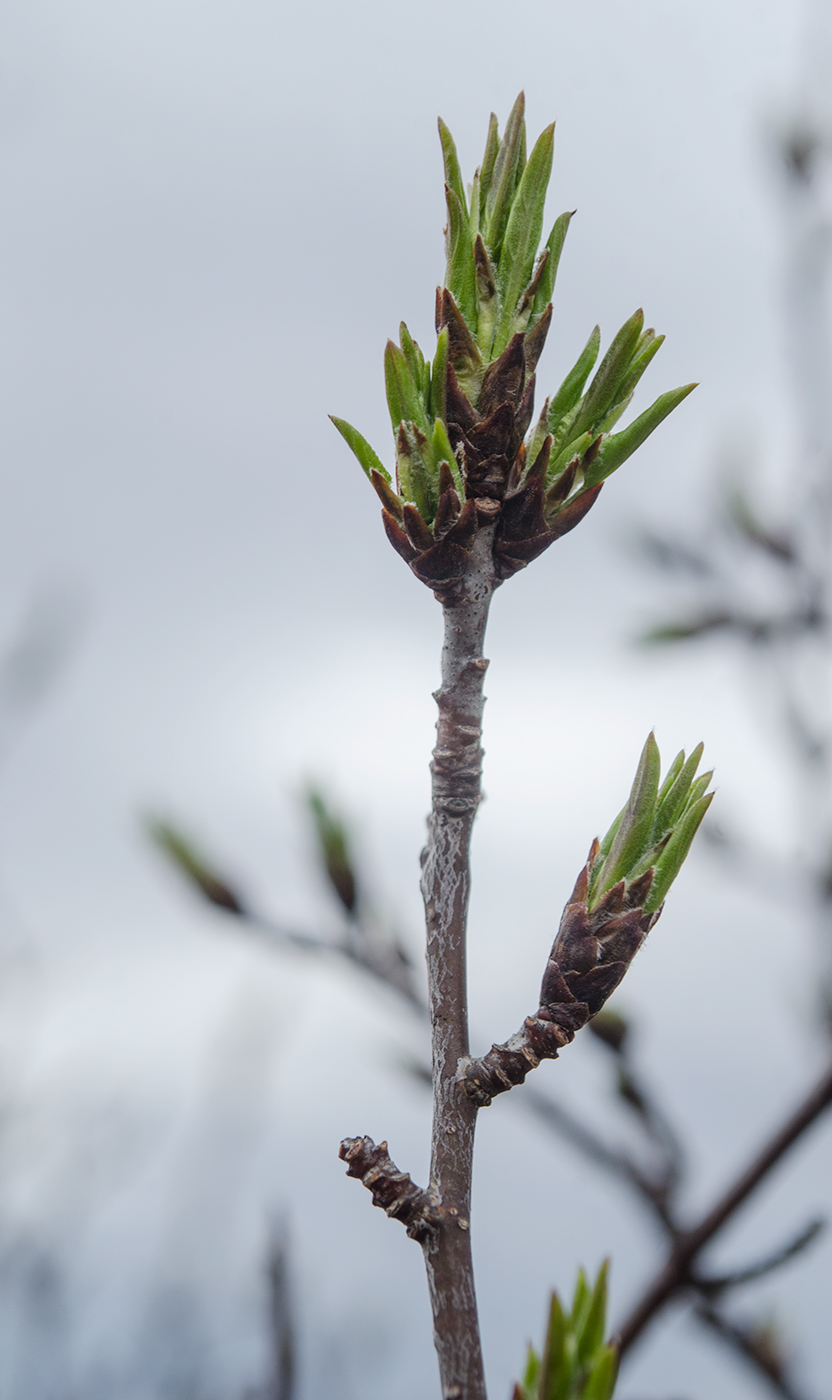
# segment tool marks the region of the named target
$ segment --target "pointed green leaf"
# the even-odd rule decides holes
[[[426,523],[430,525],[435,517],[437,502],[437,485],[433,473],[429,442],[417,425],[411,422],[401,422],[397,438],[397,469],[401,498],[415,504]]]
[[[577,438],[572,438],[562,447],[554,461],[550,462],[548,477],[549,482],[554,482],[569,463],[577,456],[582,456],[588,449],[594,440],[593,434],[588,432]]]
[[[472,183],[469,189],[469,229],[471,240],[475,241],[480,225],[480,174],[478,169],[474,175]]]
[[[537,321],[552,297],[562,250],[568,228],[574,211],[562,213],[556,221],[545,246],[549,249],[549,256],[536,295],[532,315],[532,325]]]
[[[581,1365],[588,1365],[604,1342],[606,1313],[608,1261],[604,1261],[599,1271],[582,1323],[578,1339],[578,1357]]]
[[[551,402],[548,420],[548,431],[555,434],[564,418],[575,406],[580,398],[587,379],[596,361],[600,344],[600,329],[597,325],[593,330],[577,361],[564,380]]]
[[[454,190],[446,185],[446,201],[448,213],[448,231],[446,243],[447,258],[445,284],[451,292],[465,320],[472,332],[476,330],[477,303],[476,298],[476,281],[473,246],[471,238],[468,217]]]
[[[617,815],[607,832],[599,844],[599,857],[605,857],[608,853],[612,845],[613,840],[618,830],[627,808],[626,804]]]
[[[644,746],[625,812],[603,867],[597,889],[598,896],[602,895],[622,878],[626,877],[649,846],[660,776],[660,754],[652,731]]]
[[[486,241],[492,258],[498,259],[517,181],[517,167],[521,152],[521,142],[524,137],[524,95],[521,91],[512,109],[495,158],[492,178],[486,201]]]
[[[446,184],[454,191],[467,218],[468,213],[463,178],[454,141],[450,131],[441,117],[437,119],[442,151]]]
[[[430,389],[430,412],[434,418],[445,419],[445,402],[449,339],[449,333],[447,327],[443,327],[438,337],[435,355],[431,372]]]
[[[699,798],[684,814],[656,865],[653,883],[644,907],[647,912],[655,912],[663,902],[687,855],[696,832],[715,794],[711,793]]]
[[[399,424],[404,421],[413,421],[427,435],[429,429],[424,404],[403,351],[391,341],[387,341],[384,363],[387,399],[394,433],[398,430]]]
[[[670,790],[683,767],[685,762],[685,751],[681,750],[676,756],[670,766],[662,782],[657,798],[657,812],[659,811]]]
[[[480,217],[479,230],[482,231],[487,202],[493,179],[494,167],[500,144],[498,125],[496,115],[492,112],[490,116],[485,150],[480,170],[480,202],[479,211]]]
[[[576,425],[582,431],[597,423],[616,400],[621,383],[629,366],[643,327],[643,312],[640,308],[622,326],[611,343],[584,397]]]
[[[570,1326],[572,1330],[577,1330],[580,1325],[581,1319],[589,1304],[591,1297],[591,1293],[585,1271],[579,1267],[570,1316]]]
[[[438,477],[439,466],[443,460],[449,465],[460,500],[464,502],[465,498],[465,489],[458,462],[449,440],[445,423],[438,417],[434,425],[432,437],[432,452],[434,467]]]
[[[605,1346],[596,1356],[586,1383],[581,1400],[612,1400],[617,1376],[619,1359],[617,1350],[612,1346]]]
[[[351,426],[348,422],[333,415],[329,415],[332,422],[352,450],[368,477],[373,469],[377,470],[389,484],[391,480],[391,475],[381,462],[374,450],[358,430]]]
[[[547,420],[548,420],[549,400],[546,399],[527,445],[527,462],[534,462],[548,433]]]
[[[493,337],[499,305],[496,277],[483,240],[479,236],[475,241],[474,255],[475,269],[475,283],[478,309],[477,324],[477,343],[486,361],[490,360]]]
[[[492,353],[495,357],[502,352],[508,342],[512,322],[522,293],[532,274],[542,230],[544,205],[552,166],[554,138],[554,122],[543,131],[536,143],[519,183],[507,223],[499,260],[498,271],[502,308],[497,324]]]
[[[528,1350],[527,1363],[521,1387],[524,1394],[525,1400],[537,1400],[537,1390],[540,1373],[541,1361],[531,1344]]]
[[[713,777],[713,770],[709,770],[708,772],[702,775],[692,785],[686,806],[686,811],[696,803],[705,793]]]
[[[608,434],[626,411],[632,399],[631,393],[616,403],[593,428],[593,435]]]
[[[653,831],[653,839],[658,839],[672,828],[681,816],[689,800],[690,790],[704,750],[704,744],[700,743],[680,768],[677,777],[666,793],[664,784],[658,799]]]
[[[619,392],[622,397],[632,393],[649,364],[665,340],[665,335],[657,335],[650,329],[644,333],[633,357]]]
[[[566,1331],[567,1325],[557,1293],[553,1292],[551,1296],[548,1323],[543,1354],[538,1377],[537,1400],[559,1400],[559,1392],[563,1390],[562,1382],[566,1369]]]
[[[400,324],[400,345],[411,373],[412,378],[421,397],[425,400],[426,392],[425,358],[417,342],[413,340],[403,320]]]
[[[609,437],[604,441],[587,477],[587,483],[593,485],[607,478],[637,450],[656,428],[688,395],[697,385],[692,383],[661,395],[652,405],[621,432]]]

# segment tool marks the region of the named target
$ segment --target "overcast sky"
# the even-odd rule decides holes
[[[0,637],[12,638],[33,599],[60,600],[74,619],[72,654],[52,691],[8,748],[0,794],[0,882],[10,964],[3,1030],[14,1133],[6,1208],[75,1261],[65,1371],[89,1395],[157,1397],[159,1378],[128,1384],[159,1276],[208,1300],[192,1331],[221,1395],[238,1394],[259,1366],[257,1270],[267,1212],[288,1211],[294,1233],[305,1342],[304,1400],[330,1393],[416,1400],[436,1385],[419,1255],[343,1175],[334,1153],[343,1134],[386,1136],[402,1168],[425,1175],[428,1103],[391,1068],[396,1045],[420,1043],[396,1009],[352,981],[236,942],[222,916],[203,912],[143,839],[140,814],[154,809],[180,817],[270,912],[315,926],[336,922],[315,872],[297,793],[316,774],[352,813],[378,896],[418,949],[417,860],[426,808],[440,624],[438,607],[385,543],[374,495],[325,415],[347,416],[390,458],[381,351],[402,318],[431,353],[433,290],[443,271],[439,112],[454,131],[467,177],[480,159],[490,110],[503,121],[523,86],[531,135],[558,119],[548,218],[576,208],[561,264],[552,332],[537,382],[556,386],[598,320],[606,340],[638,305],[667,339],[638,400],[696,378],[701,387],[607,487],[587,523],[497,595],[490,634],[484,807],[477,835],[471,978],[475,1035],[502,1039],[527,1012],[560,908],[592,837],[619,808],[649,727],[668,757],[704,738],[725,807],[790,846],[789,800],[730,654],[644,661],[628,642],[664,605],[655,579],[637,572],[624,546],[639,523],[695,521],[727,451],[755,462],[772,491],[796,435],[782,320],[784,245],[771,140],[825,71],[821,3],[811,13],[783,0],[518,1],[380,0],[293,5],[257,0],[7,0],[0,21],[2,507],[0,511]],[[630,978],[625,1001],[643,1016],[643,1050],[694,1142],[703,1201],[820,1063],[809,1012],[812,952],[799,918],[791,921],[787,1008],[771,965],[782,961],[782,910],[746,896],[699,857]],[[617,1312],[651,1266],[653,1243],[624,1198],[502,1103],[482,1117],[475,1243],[494,1397],[502,1396],[543,1316],[546,1292],[612,1251]],[[635,1364],[623,1395],[724,1400],[755,1394],[743,1376],[674,1321]],[[830,1199],[828,1125],[734,1232],[762,1251]],[[828,1374],[828,1243],[770,1286],[819,1385]],[[574,1102],[601,1089],[604,1063],[578,1045],[547,1078]],[[10,1400],[54,1393],[21,1371],[5,1381]]]

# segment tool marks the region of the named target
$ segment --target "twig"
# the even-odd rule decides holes
[[[733,1215],[788,1150],[832,1103],[832,1066],[830,1066],[804,1101],[776,1133],[747,1168],[695,1227],[679,1235],[664,1266],[619,1330],[617,1342],[622,1356],[630,1349],[659,1311],[676,1295],[692,1285],[692,1265],[704,1247]]]
[[[749,1361],[766,1380],[774,1393],[783,1400],[808,1400],[803,1392],[796,1389],[786,1374],[783,1359],[764,1335],[756,1335],[753,1329],[734,1323],[712,1305],[704,1302],[696,1307],[696,1317],[732,1348]]]
[[[759,1279],[777,1270],[808,1248],[827,1226],[824,1218],[815,1218],[785,1245],[750,1266],[721,1275],[695,1278],[695,1286],[707,1298],[715,1299],[720,1293]]]

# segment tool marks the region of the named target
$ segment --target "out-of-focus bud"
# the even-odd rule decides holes
[[[629,1022],[618,1012],[605,1007],[588,1022],[588,1028],[594,1036],[613,1052],[617,1055],[623,1052],[630,1029]]]
[[[565,1312],[556,1292],[551,1296],[546,1337],[541,1354],[530,1345],[524,1378],[515,1385],[512,1400],[610,1400],[614,1392],[618,1367],[618,1355],[615,1347],[605,1342],[608,1262],[604,1262],[592,1288],[583,1270],[579,1272],[571,1309]]]
[[[150,817],[145,824],[151,838],[209,902],[235,915],[244,916],[246,909],[239,897],[225,879],[221,877],[209,862],[181,832],[167,821]]]
[[[331,811],[320,791],[310,787],[305,798],[313,821],[321,862],[331,887],[348,915],[354,914],[358,898],[357,885],[350,853],[347,831],[343,821]]]

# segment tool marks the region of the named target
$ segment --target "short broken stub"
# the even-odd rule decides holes
[[[392,1218],[400,1221],[405,1226],[408,1236],[422,1243],[428,1242],[435,1234],[437,1222],[433,1200],[430,1193],[417,1186],[408,1174],[400,1172],[389,1155],[387,1142],[377,1144],[368,1136],[344,1139],[340,1145],[339,1156],[347,1165],[347,1175],[359,1179],[371,1193],[373,1204],[382,1209]]]

